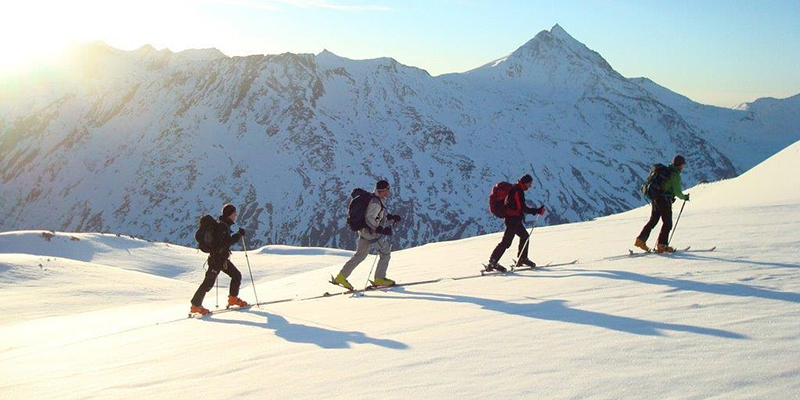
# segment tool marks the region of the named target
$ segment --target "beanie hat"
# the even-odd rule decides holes
[[[382,191],[386,190],[390,188],[388,181],[384,180],[379,180],[376,184],[376,190],[381,191]]]
[[[686,162],[685,158],[681,155],[676,155],[673,159],[672,164],[677,167],[682,165],[686,164]]]
[[[227,217],[236,212],[236,208],[233,204],[228,203],[223,206],[222,211],[222,215],[223,217]]]
[[[533,178],[530,174],[526,174],[520,178],[520,181],[525,184],[532,183],[533,179]]]

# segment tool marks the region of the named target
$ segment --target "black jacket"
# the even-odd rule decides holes
[[[219,232],[217,232],[217,242],[219,246],[211,251],[210,257],[215,258],[223,258],[227,259],[230,254],[230,247],[235,244],[241,239],[241,235],[239,233],[231,234],[231,227],[233,224],[228,218],[221,216],[218,217],[219,227]]]

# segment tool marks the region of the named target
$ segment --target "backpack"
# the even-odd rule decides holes
[[[198,244],[198,248],[205,253],[211,253],[212,250],[218,248],[218,228],[219,222],[210,215],[205,215],[199,219],[199,226],[195,234],[195,238]]]
[[[507,206],[505,201],[513,187],[511,183],[503,181],[496,184],[492,189],[489,198],[489,209],[492,214],[499,218],[505,218],[507,215]]]
[[[352,231],[358,231],[368,226],[367,225],[365,219],[367,208],[374,195],[360,188],[355,188],[351,194],[351,199],[348,206],[347,224]]]
[[[664,185],[671,176],[671,172],[668,167],[662,164],[654,164],[648,177],[642,187],[641,192],[646,198],[653,199],[659,196],[664,196]]]

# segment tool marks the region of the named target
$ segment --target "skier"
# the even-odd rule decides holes
[[[340,272],[332,282],[350,290],[355,289],[347,279],[357,265],[361,263],[367,256],[372,246],[376,247],[379,253],[379,259],[373,282],[376,286],[394,286],[396,282],[385,277],[391,255],[391,248],[387,238],[393,234],[391,226],[384,226],[385,221],[401,222],[401,216],[389,214],[385,209],[384,200],[390,196],[390,184],[385,180],[378,181],[367,206],[364,221],[367,226],[359,230],[359,237],[355,254],[345,263]]]
[[[527,174],[518,180],[509,193],[505,200],[506,211],[505,224],[505,231],[502,240],[496,247],[492,253],[487,267],[487,271],[496,270],[504,273],[506,269],[498,263],[503,254],[511,245],[515,235],[519,237],[519,245],[517,266],[525,265],[533,268],[537,265],[528,258],[528,243],[529,235],[524,225],[524,214],[536,214],[543,215],[546,211],[544,206],[533,208],[528,207],[525,201],[525,196],[524,192],[531,188],[533,184],[533,179],[531,175]]]
[[[202,304],[205,294],[212,289],[220,271],[225,272],[231,279],[228,301],[228,307],[233,306],[243,307],[249,304],[238,297],[242,276],[240,272],[229,259],[231,246],[239,241],[245,235],[245,230],[240,228],[237,233],[231,235],[231,227],[235,222],[237,214],[235,206],[231,204],[225,204],[222,209],[222,215],[218,217],[217,233],[215,231],[215,247],[211,249],[208,259],[208,268],[203,281],[191,300],[191,306],[190,313],[196,313],[204,315],[208,314],[209,310],[203,307]]]
[[[651,200],[651,215],[649,220],[635,241],[635,246],[647,252],[651,250],[646,243],[653,228],[657,225],[659,218],[662,220],[662,224],[655,251],[658,253],[671,253],[676,250],[672,247],[668,246],[668,236],[673,224],[672,219],[672,204],[677,197],[689,202],[689,195],[682,192],[681,173],[684,169],[686,165],[686,159],[681,155],[676,155],[673,159],[672,164],[666,167],[668,176],[663,177],[663,186],[649,193]]]

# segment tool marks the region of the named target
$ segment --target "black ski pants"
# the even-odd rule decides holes
[[[242,277],[241,273],[227,258],[222,260],[213,260],[210,256],[208,262],[209,267],[205,274],[205,278],[191,300],[191,304],[195,306],[201,306],[205,295],[209,291],[213,288],[220,270],[232,278],[229,289],[230,296],[238,296]]]
[[[518,252],[520,259],[528,259],[528,242],[529,234],[523,224],[523,217],[507,217],[505,220],[505,231],[501,242],[496,247],[490,256],[490,260],[497,261],[501,258],[504,253],[511,245],[515,236],[519,236],[519,243]]]
[[[663,222],[658,239],[658,243],[664,245],[668,245],[669,233],[673,226],[672,217],[672,204],[670,200],[662,196],[651,201],[651,215],[649,220],[642,230],[638,238],[646,242],[647,241],[652,230],[657,225],[659,218]]]

